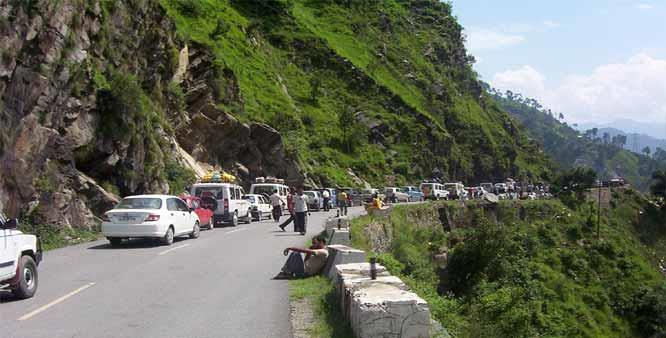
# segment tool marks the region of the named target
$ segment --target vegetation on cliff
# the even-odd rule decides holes
[[[503,202],[495,207],[468,204],[467,208],[461,208],[459,204],[435,203],[395,207],[389,218],[364,217],[354,223],[351,233],[356,245],[375,252],[392,273],[401,275],[413,289],[430,303],[432,313],[454,337],[656,337],[666,335],[666,318],[662,315],[666,302],[666,284],[660,272],[665,252],[663,244],[664,212],[631,190],[614,191],[610,207],[601,214],[601,238],[596,238],[596,211],[592,204],[582,204],[578,210],[569,209],[558,201]]]
[[[226,86],[223,76],[219,75],[219,107],[243,120],[256,120],[265,122],[281,131],[291,154],[298,157],[305,171],[318,182],[352,184],[346,169],[350,168],[366,180],[378,184],[394,180],[399,183],[437,175],[450,179],[469,180],[512,177],[539,177],[547,173],[546,163],[535,144],[530,143],[514,123],[482,90],[471,67],[473,58],[465,52],[461,27],[453,15],[449,4],[431,0],[345,1],[272,0],[267,1],[206,0],[162,0],[161,4],[176,24],[178,35],[184,42],[205,46],[214,52],[219,73],[232,73],[239,83],[240,95],[230,99],[224,93]]]

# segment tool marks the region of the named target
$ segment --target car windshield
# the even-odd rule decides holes
[[[251,202],[251,203],[255,203],[256,201],[256,197],[254,196],[250,196],[246,195],[245,197],[244,195],[244,199],[245,199]]]
[[[162,200],[159,198],[124,198],[116,207],[115,209],[161,209],[162,205]]]
[[[254,186],[253,189],[252,193],[257,194],[259,194],[272,195],[274,190],[276,190],[276,187],[274,186]]]
[[[221,199],[223,198],[222,193],[222,187],[207,187],[203,186],[205,187],[196,187],[194,190],[194,195],[201,198],[206,197],[212,197],[217,199]]]

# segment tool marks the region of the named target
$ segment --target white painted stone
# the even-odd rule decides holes
[[[335,217],[327,219],[325,223],[325,229],[327,232],[333,229],[338,229],[338,225],[341,229],[349,229],[350,223],[350,219],[346,216],[343,216],[339,217]]]
[[[333,229],[330,234],[329,237],[330,241],[329,239],[331,245],[344,245],[348,246],[351,245],[351,239],[349,230],[343,230]]]
[[[414,293],[402,289],[394,285],[379,283],[368,283],[354,289],[351,294],[351,300],[349,306],[349,316],[352,328],[358,338],[381,338],[390,337],[413,338],[430,338],[430,314],[428,304]]]
[[[365,262],[366,258],[364,251],[351,248],[347,246],[341,245],[327,245],[329,255],[327,263],[322,272],[322,274],[333,280],[337,280],[337,273],[334,267],[339,264],[358,263]]]

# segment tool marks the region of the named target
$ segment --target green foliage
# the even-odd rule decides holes
[[[566,204],[571,207],[579,207],[585,200],[584,193],[594,186],[595,186],[597,176],[595,171],[590,168],[584,167],[577,167],[561,174],[552,182],[551,190],[555,194]]]
[[[389,218],[363,217],[354,221],[351,230],[356,245],[374,250],[372,238],[387,236],[390,244],[388,250],[375,255],[392,273],[400,276],[415,292],[428,301],[434,318],[441,322],[453,337],[658,337],[664,334],[666,319],[662,314],[666,298],[664,279],[657,271],[651,252],[659,249],[662,256],[666,250],[656,248],[647,250],[636,236],[633,227],[639,210],[644,210],[650,204],[633,193],[620,191],[614,195],[617,207],[605,211],[607,222],[602,228],[602,239],[597,241],[590,225],[596,211],[590,208],[572,210],[555,201],[503,202],[493,209],[487,209],[473,203],[462,209],[459,204],[439,203],[396,207]],[[448,247],[448,264],[445,270],[438,268],[432,257]],[[443,210],[448,214],[447,221],[455,224],[454,230],[447,232],[441,222]],[[382,233],[369,233],[371,226]],[[663,239],[666,233],[652,234]]]
[[[174,161],[167,161],[165,167],[166,177],[169,184],[169,188],[170,194],[177,195],[183,192],[196,181],[196,176],[194,172],[190,169],[184,167],[178,163]]]
[[[313,307],[315,317],[315,321],[309,325],[308,332],[308,337],[319,338],[350,338],[354,337],[348,322],[344,318],[340,310],[339,298],[336,293],[333,283],[325,276],[317,276],[309,278],[289,281],[290,297],[292,301],[303,300],[307,300],[307,304]]]
[[[540,177],[548,170],[546,161],[517,129],[508,117],[483,96],[464,49],[461,27],[451,15],[449,4],[389,1],[270,1],[160,0],[161,4],[176,24],[178,36],[208,48],[215,57],[215,79],[211,80],[219,107],[243,121],[259,121],[268,123],[283,134],[289,155],[296,157],[311,177],[333,174],[326,183],[345,184],[351,181],[346,172],[347,167],[374,184],[380,184],[399,167],[398,178],[401,182],[429,177],[436,168],[448,178],[472,180],[494,176],[515,176]],[[349,106],[358,114],[355,129],[341,128],[337,118],[346,113]],[[417,22],[413,27],[405,22]]]
[[[96,240],[100,238],[100,233],[94,229],[92,230],[87,230],[75,228],[68,228],[58,229],[52,226],[40,224],[32,224],[28,222],[21,222],[19,228],[22,232],[37,235],[41,241],[43,250],[47,251],[67,246]]]
[[[661,171],[657,171],[653,173],[652,177],[654,181],[653,185],[650,186],[650,190],[652,194],[658,197],[666,198],[666,169]]]

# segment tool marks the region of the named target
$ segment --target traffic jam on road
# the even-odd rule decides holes
[[[101,232],[112,248],[120,247],[129,239],[146,238],[162,245],[172,245],[176,237],[198,238],[202,229],[212,230],[221,226],[238,226],[240,222],[248,224],[254,222],[275,219],[274,209],[269,196],[274,195],[278,197],[283,209],[287,208],[288,195],[296,192],[285,184],[284,180],[271,177],[258,177],[247,192],[237,183],[235,177],[227,173],[211,172],[180,196],[151,194],[124,197],[117,205],[102,216]],[[507,178],[506,182],[494,183],[484,183],[474,186],[466,186],[460,182],[446,183],[435,181],[424,181],[418,186],[385,187],[381,189],[370,188],[360,189],[350,187],[332,188],[313,188],[302,192],[310,211],[330,210],[343,204],[347,206],[369,205],[378,199],[385,203],[422,202],[428,200],[468,200],[479,199],[492,195],[494,199],[542,199],[551,197],[546,184],[523,184]],[[0,288],[9,289],[19,298],[30,298],[35,294],[38,284],[37,267],[42,257],[41,244],[36,236],[22,233],[16,229],[18,221],[0,214],[0,250]]]

